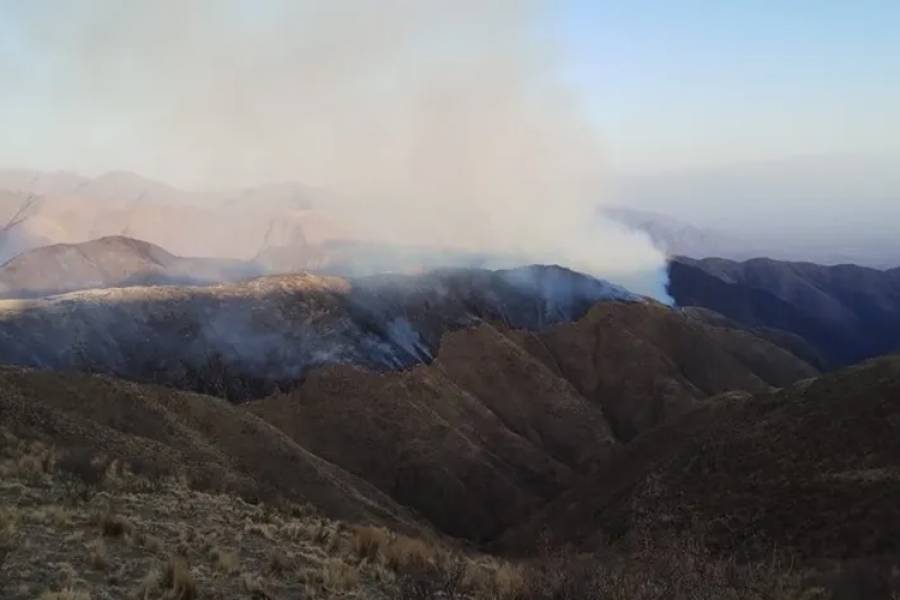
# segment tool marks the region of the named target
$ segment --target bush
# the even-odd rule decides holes
[[[68,488],[71,496],[77,497],[85,501],[89,500],[99,485],[103,482],[108,462],[99,457],[89,448],[69,448],[62,452],[56,461],[56,469],[68,479]]]
[[[122,517],[107,512],[102,515],[99,520],[99,524],[104,537],[113,538],[117,538],[121,537],[130,529],[130,525],[127,520]]]
[[[152,490],[158,490],[162,485],[165,479],[174,475],[175,472],[171,466],[155,459],[141,456],[133,458],[127,462],[128,470],[135,476],[140,478],[146,482]]]

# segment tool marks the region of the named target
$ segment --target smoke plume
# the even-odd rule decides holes
[[[498,264],[529,262],[557,263],[660,295],[665,259],[648,239],[604,219],[597,210],[602,200],[602,150],[575,94],[561,81],[559,51],[552,37],[538,27],[544,6],[523,0],[446,1],[418,0],[239,1],[209,0],[137,2],[95,0],[91,2],[34,2],[4,9],[13,22],[18,52],[7,53],[0,72],[14,82],[12,94],[45,102],[39,125],[6,143],[46,162],[38,164],[91,172],[122,168],[190,187],[217,188],[277,181],[300,181],[329,191],[329,209],[362,240],[444,248],[493,256]]]

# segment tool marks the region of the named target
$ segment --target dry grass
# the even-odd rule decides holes
[[[162,572],[162,576],[159,581],[160,587],[168,592],[168,597],[174,600],[194,600],[198,595],[197,587],[186,563],[181,557],[171,557]]]
[[[360,573],[357,567],[345,562],[339,558],[329,558],[323,564],[322,577],[322,581],[324,585],[328,590],[340,592],[350,590],[359,585],[360,581]]]
[[[91,567],[97,571],[106,571],[109,567],[109,557],[106,545],[103,539],[97,539],[87,544],[88,556],[89,557],[88,561]]]
[[[91,596],[88,592],[75,590],[68,588],[57,592],[44,592],[39,596],[39,600],[91,600]]]
[[[505,600],[512,600],[526,596],[527,586],[527,581],[525,571],[522,566],[505,563],[501,563],[493,573],[493,577],[490,581],[493,595],[497,598]]]
[[[351,547],[353,552],[358,558],[372,562],[376,561],[385,547],[390,543],[391,535],[386,529],[380,527],[368,526],[357,526],[352,529]]]
[[[241,585],[244,591],[250,594],[254,598],[268,598],[269,596],[266,592],[266,587],[261,575],[243,572],[240,577]]]
[[[434,546],[422,540],[392,533],[383,528],[370,526],[360,526],[353,528],[351,534],[351,549],[357,558],[371,562],[379,561],[394,572],[417,571],[434,566],[438,557],[438,551]]]
[[[392,541],[383,551],[386,566],[397,572],[402,572],[412,570],[416,571],[426,569],[434,565],[436,560],[436,552],[434,547],[421,540],[404,536],[396,536]]]
[[[5,541],[10,541],[16,532],[19,519],[17,512],[11,507],[0,506],[0,545]]]
[[[280,548],[276,547],[269,550],[267,557],[267,568],[269,573],[277,577],[281,577],[293,570],[294,560],[285,551]]]
[[[232,550],[217,548],[213,548],[210,554],[216,570],[227,575],[232,575],[238,573],[240,566],[240,559],[238,554]]]
[[[704,552],[702,544],[647,539],[628,545],[626,558],[612,559],[552,552],[526,563],[513,563],[454,550],[438,541],[412,538],[375,526],[349,527],[316,514],[306,507],[249,505],[232,496],[199,493],[170,477],[153,486],[134,485],[133,475],[114,462],[107,466],[100,489],[85,504],[59,505],[73,476],[67,470],[52,470],[54,451],[17,440],[13,448],[7,440],[0,450],[4,468],[20,474],[0,481],[0,569],[13,576],[11,599],[31,600],[43,589],[53,590],[42,597],[51,600],[84,600],[86,588],[97,597],[124,597],[123,588],[138,600],[194,600],[202,589],[204,597],[396,598],[403,600],[643,600],[663,597],[678,600],[810,599],[816,596],[797,594],[799,579],[783,561],[750,565],[714,558]],[[36,459],[23,461],[13,452],[23,452]],[[12,549],[4,564],[4,539]],[[148,565],[159,565],[141,580]],[[85,453],[74,463],[84,468]]]
[[[40,481],[54,471],[55,455],[52,449],[39,441],[26,442],[17,438],[7,431],[3,433],[2,448],[0,452],[0,476],[7,478],[16,478],[35,483]]]

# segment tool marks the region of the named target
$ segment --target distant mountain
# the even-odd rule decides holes
[[[660,228],[665,232],[658,236],[662,246],[674,254],[700,258],[715,257],[742,260],[759,257],[833,265],[850,263],[877,268],[890,268],[900,264],[900,242],[896,234],[896,224],[900,219],[900,172],[897,153],[881,155],[823,155],[731,164],[705,168],[683,169],[653,174],[612,176],[609,182],[608,199],[631,212],[637,211],[649,216],[650,222],[640,217],[651,236]],[[684,230],[678,222],[691,224],[695,231]],[[665,244],[672,233],[675,245]]]
[[[826,364],[833,366],[846,365],[868,358],[900,350],[900,269],[885,271],[851,265],[826,266],[761,259],[738,262],[714,258],[698,260],[680,257],[672,260],[669,266],[669,292],[680,307],[697,306],[715,311],[745,326],[786,331],[801,337],[824,357]]]
[[[38,248],[19,255],[0,266],[0,298],[29,298],[85,289],[164,284],[206,284],[237,280],[258,274],[260,270],[252,264],[234,260],[178,257],[155,245],[122,236],[114,236],[79,244],[59,244]]]
[[[323,192],[293,182],[234,190],[195,192],[183,190],[130,173],[116,171],[92,179],[69,174],[0,170],[0,263],[20,253],[46,245],[84,243],[101,237],[120,236],[136,238],[161,246],[178,255],[250,260],[270,248],[313,244],[348,235],[334,218],[315,208],[314,204],[324,196]]]

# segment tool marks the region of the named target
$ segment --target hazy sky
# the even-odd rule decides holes
[[[650,1],[563,0],[542,5],[530,23],[559,55],[559,67],[574,85],[599,132],[608,165],[633,173],[807,155],[850,154],[900,155],[900,2],[889,0],[808,0]],[[84,82],[93,75],[73,71],[72,54],[110,34],[93,24],[92,6],[104,11],[115,5],[79,0],[40,1],[0,0],[0,164],[77,169],[130,168],[152,173],[155,157],[135,148],[141,140],[127,140],[134,120],[157,118],[153,110],[112,84],[98,81],[92,91]],[[224,1],[218,4],[237,6],[245,28],[271,28],[280,36],[277,11],[266,12],[265,3]],[[175,10],[161,31],[178,35],[188,15]],[[107,109],[117,98],[133,105],[99,118],[95,108]],[[96,107],[84,95],[86,88],[96,95]],[[414,7],[414,2],[395,0],[392,5]],[[354,44],[350,38],[333,40],[335,44]],[[164,54],[167,41],[164,36],[157,40]]]

